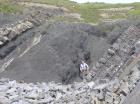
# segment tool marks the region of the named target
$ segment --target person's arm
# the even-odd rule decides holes
[[[80,67],[80,71],[84,70],[83,69],[83,65],[81,63]]]
[[[86,69],[89,69],[89,67],[85,62],[85,65]]]

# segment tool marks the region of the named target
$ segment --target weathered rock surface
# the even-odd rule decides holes
[[[27,18],[21,20],[16,23],[10,25],[6,25],[0,29],[0,71],[4,71],[0,74],[0,78],[7,77],[11,79],[0,79],[0,103],[5,104],[44,104],[42,103],[49,104],[97,104],[101,103],[110,104],[140,104],[139,95],[140,65],[139,58],[140,60],[139,50],[140,52],[140,24],[136,22],[134,23],[127,23],[122,21],[114,24],[117,24],[117,28],[112,28],[113,24],[108,26],[111,26],[110,33],[106,33],[96,26],[92,26],[87,24],[77,23],[69,23],[59,22],[55,23],[48,21],[50,17],[62,15],[67,11],[62,8],[45,8],[33,6],[30,11],[26,14]],[[84,81],[79,79],[79,65],[81,60],[85,60],[91,68],[90,73],[85,77]],[[66,85],[61,84],[49,81],[53,81],[67,83],[80,80],[81,82],[74,83]],[[26,82],[44,82],[42,83],[23,83]],[[36,11],[37,8],[40,11]],[[27,12],[26,10],[23,12]],[[0,19],[0,23],[2,22]],[[44,83],[49,82],[51,83]]]
[[[18,80],[23,80],[28,82],[37,81],[55,81],[67,83],[71,82],[73,80],[79,80],[78,75],[79,77],[79,65],[81,60],[86,60],[89,65],[93,59],[98,59],[108,46],[109,45],[105,42],[107,41],[101,37],[103,33],[104,32],[99,32],[98,28],[87,24],[83,24],[67,23],[59,22],[61,23],[49,24],[45,24],[41,26],[35,28],[23,34],[22,33],[23,38],[19,38],[19,41],[15,41],[15,43],[26,39],[32,41],[27,44],[25,44],[26,42],[22,43],[23,45],[20,46],[15,54],[17,53],[16,59],[7,67],[5,72],[1,73],[0,76]],[[100,48],[101,46],[102,48],[98,50],[98,47],[93,44],[97,44]],[[91,79],[90,76],[87,76],[89,80]],[[31,55],[30,52],[34,52]],[[4,54],[3,49],[1,50]],[[22,47],[26,47],[27,48],[22,48]],[[37,45],[35,41],[37,41]],[[30,35],[31,37],[28,36]],[[33,48],[31,47],[34,46]],[[95,50],[90,50],[93,49]],[[21,50],[20,52],[18,51]]]
[[[140,29],[137,27],[133,25],[131,26],[129,26],[128,29],[125,30],[116,40],[113,44],[104,54],[97,64],[99,65],[97,67],[95,64],[95,70],[98,70],[97,75],[96,73],[95,79],[98,78],[103,78],[107,77],[111,78],[112,77],[119,76],[119,72],[120,74],[123,70],[126,63],[127,66],[127,62],[129,65],[129,62],[133,60],[132,56],[137,53],[139,53],[135,51],[138,51],[139,48],[137,48],[136,49],[135,44],[138,44],[140,37]],[[107,60],[106,62],[104,61]],[[99,66],[101,67],[98,67]]]
[[[94,103],[92,104],[99,102],[111,104],[123,104],[124,101],[125,102],[127,102],[127,96],[131,92],[126,90],[132,89],[134,88],[133,84],[129,84],[128,86],[124,85],[127,83],[130,83],[131,77],[128,78],[130,79],[125,80],[125,82],[122,80],[117,79],[117,78],[113,80],[109,80],[105,79],[88,82],[79,82],[71,84],[65,85],[53,82],[47,83],[35,83],[37,84],[29,83],[29,84],[21,82],[13,81],[8,80],[10,79],[6,79],[4,78],[0,79],[0,95],[1,103],[4,104],[8,103],[13,104],[18,104],[22,103],[26,104],[30,104],[34,103],[39,104],[45,103],[46,104],[60,104],[64,103],[71,104],[87,104]],[[131,104],[140,104],[139,103],[138,96],[135,101],[134,100],[129,99],[131,100],[131,103],[129,102]],[[134,84],[138,85],[138,81],[140,80],[140,76],[133,82],[135,82]],[[133,96],[134,92],[129,96]],[[125,104],[129,104],[128,103],[124,103]],[[136,71],[132,72],[135,73],[135,72]],[[140,72],[140,71],[138,72],[139,74]],[[132,101],[136,102],[134,103]]]

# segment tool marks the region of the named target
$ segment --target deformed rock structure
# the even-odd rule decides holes
[[[124,66],[127,66],[128,61],[130,64],[130,61],[134,60],[133,56],[135,55],[133,54],[139,54],[137,53],[136,52],[137,48],[136,50],[135,44],[140,41],[139,38],[140,40],[140,29],[135,26],[131,25],[133,26],[131,26],[125,31],[120,36],[112,46],[105,52],[103,56],[96,64],[94,68],[96,69],[95,72],[97,69],[97,76],[96,74],[95,78],[102,78],[100,77],[104,78],[107,77],[111,78],[116,76],[117,77],[119,73],[119,72],[123,72]]]
[[[5,79],[5,78],[0,79],[0,102],[3,104],[8,104],[6,103],[15,104],[64,104],[62,103],[71,104],[100,104],[101,102],[105,104],[123,104],[127,96],[128,95],[132,92],[135,87],[139,82],[140,76],[139,63],[139,59],[136,64],[132,67],[131,71],[133,71],[126,75],[128,76],[123,76],[121,79],[119,78],[123,72],[125,68],[129,66],[139,55],[136,48],[138,48],[139,38],[140,37],[139,30],[136,26],[130,26],[116,41],[105,53],[103,56],[96,65],[96,75],[88,82],[79,82],[67,85],[64,85],[53,82],[47,83],[39,83],[35,84],[31,83],[28,84],[23,82],[10,81],[9,79]],[[14,28],[7,30],[2,29],[1,34],[4,34],[2,35],[1,46],[6,43],[2,40],[6,39],[8,42],[8,40],[12,40],[14,37],[8,37],[8,33],[9,35],[10,36],[13,31],[15,35],[15,37],[22,33],[23,32],[29,29],[33,28],[34,24],[33,23],[28,21],[24,21],[14,27]]]
[[[140,83],[140,28],[139,24],[137,25],[131,25],[120,34],[117,38],[104,53],[101,58],[97,61],[95,65],[91,68],[92,64],[91,59],[88,63],[90,67],[90,71],[89,72],[83,81],[79,82],[74,82],[70,84],[65,85],[61,83],[52,82],[46,83],[47,82],[28,83],[21,81],[11,80],[7,78],[0,78],[0,104],[125,104],[126,101],[137,85],[138,86]],[[23,20],[17,22],[17,23],[0,28],[0,62],[2,62],[12,51],[16,49],[18,45],[22,44],[22,41],[15,45],[11,45],[21,36],[28,31],[37,27],[43,24],[48,19],[54,15],[48,14],[44,14],[44,12],[37,12],[37,14],[31,15],[27,18]],[[87,32],[86,28],[85,31],[80,32],[78,31],[80,35],[76,37],[83,39],[83,44],[86,36],[93,35],[97,34],[92,34],[92,30]],[[49,49],[53,51],[57,57],[59,57],[57,53],[53,48],[55,47],[56,49],[59,48],[55,46],[57,42],[55,43],[50,43]],[[51,38],[51,35],[49,38],[53,40],[58,39],[61,47],[61,41],[58,36],[53,34],[55,38]],[[79,60],[74,57],[72,61],[77,65]],[[70,46],[75,48],[80,47],[79,50],[84,51],[80,48],[84,46],[80,45],[75,47],[70,44]],[[65,41],[68,41],[67,36],[62,35]],[[36,42],[36,44],[41,41],[41,37],[39,37],[40,40]],[[83,34],[86,35],[84,38],[81,38]],[[12,59],[8,62],[10,63],[15,59]],[[139,104],[139,102],[135,102],[132,104]],[[73,30],[72,30],[72,33],[78,33]],[[90,51],[88,56],[87,54],[88,59],[90,56]],[[6,64],[4,67],[8,66],[10,64]],[[26,51],[20,56],[22,57]],[[71,71],[68,71],[68,76]],[[2,68],[0,71],[4,71]],[[52,49],[51,45],[54,46]],[[64,12],[62,9],[62,14]],[[58,66],[61,64],[59,62]],[[86,26],[88,25],[83,25]]]

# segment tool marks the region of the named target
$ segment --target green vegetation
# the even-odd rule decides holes
[[[47,4],[54,5],[61,7],[64,7],[68,9],[72,12],[79,13],[84,20],[84,22],[91,23],[97,23],[103,20],[110,20],[115,19],[126,18],[132,16],[139,16],[140,14],[140,2],[128,4],[114,4],[98,3],[90,3],[78,4],[78,3],[67,0],[23,0],[21,1],[31,2]],[[4,2],[0,3],[0,11],[5,12],[15,12],[17,11],[19,7],[18,6],[5,1],[5,0],[1,0],[0,1],[4,1]],[[65,18],[59,17],[58,17],[59,20]],[[119,10],[114,10],[112,9],[117,9]],[[8,0],[6,0],[6,1],[10,1]]]
[[[58,6],[62,6],[68,9],[72,12],[75,12],[81,14],[81,16],[85,21],[86,22],[91,23],[95,23],[99,22],[104,19],[106,20],[115,19],[126,18],[130,16],[136,15],[140,15],[140,3],[123,4],[114,4],[98,3],[88,3],[80,4],[67,0],[27,0],[25,1],[31,2],[44,3]],[[117,11],[110,10],[110,11],[107,10],[103,11],[100,9],[109,9],[112,8],[122,8],[122,11],[121,9]],[[134,9],[127,9],[127,7],[131,7]],[[126,10],[124,9],[126,6]]]
[[[55,21],[60,21],[73,22],[82,22],[82,21],[75,18],[63,16],[57,16],[51,19]]]
[[[140,8],[139,10],[135,10],[129,11],[129,15],[140,15]]]
[[[0,0],[0,12],[7,13],[14,13],[22,9],[21,8],[21,7],[16,4],[15,4],[9,0]]]
[[[134,9],[128,12],[129,15],[136,15],[134,16],[140,15],[140,2],[138,3],[133,3]]]

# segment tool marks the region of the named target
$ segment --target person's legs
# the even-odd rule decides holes
[[[82,80],[83,78],[83,72],[79,71],[79,76]]]

